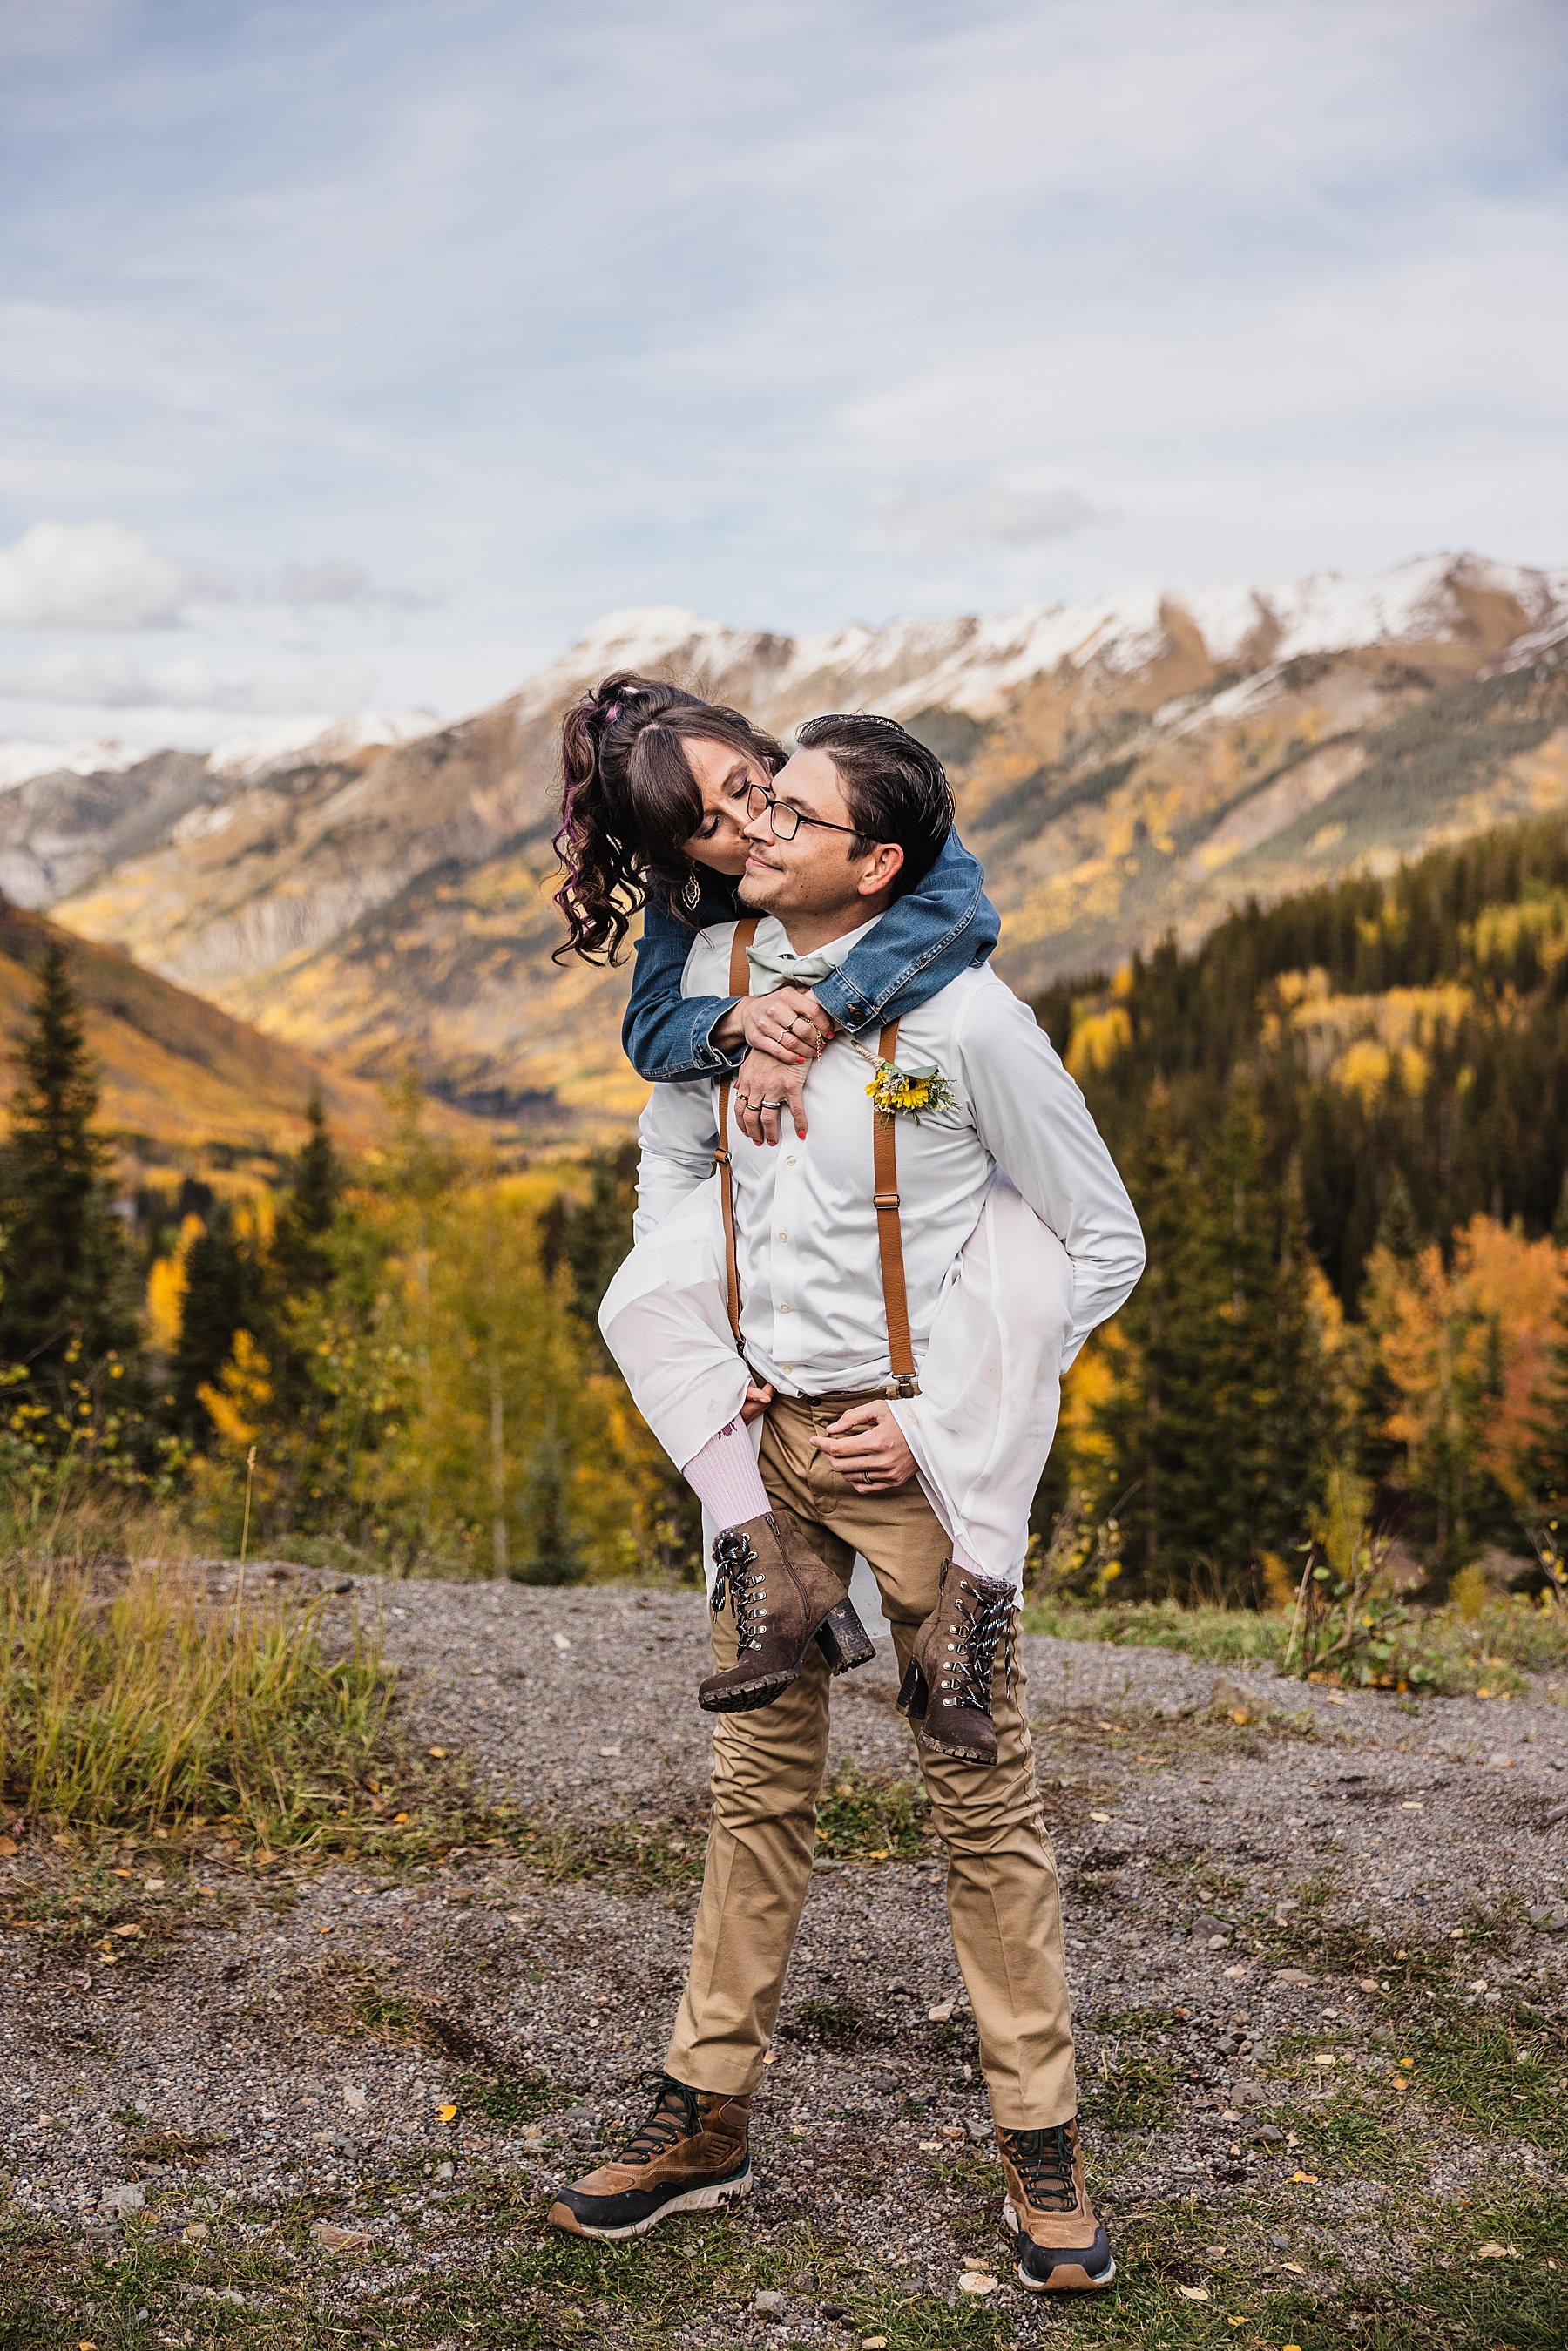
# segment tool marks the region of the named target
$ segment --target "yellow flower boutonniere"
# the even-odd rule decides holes
[[[904,1114],[919,1122],[924,1114],[951,1108],[956,1101],[951,1082],[934,1066],[922,1066],[907,1069],[879,1060],[866,1091],[879,1114],[890,1118]]]

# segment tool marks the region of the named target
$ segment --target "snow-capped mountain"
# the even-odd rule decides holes
[[[876,708],[904,718],[949,762],[966,836],[983,857],[1006,924],[999,967],[1021,987],[1113,962],[1173,925],[1192,936],[1246,893],[1270,894],[1568,798],[1568,574],[1437,554],[1375,575],[1182,591],[1145,589],[1096,602],[798,636],[732,629],[677,608],[612,614],[505,701],[465,721],[394,740],[390,729],[298,745],[260,743],[34,775],[0,799],[0,884],[278,1034],[374,1073],[413,1060],[430,1083],[469,1105],[555,1121],[635,1103],[615,1034],[625,977],[552,964],[557,728],[567,702],[613,670],[648,670],[740,705],[781,734],[823,708]]]

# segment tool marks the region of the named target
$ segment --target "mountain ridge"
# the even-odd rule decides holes
[[[616,1031],[626,977],[552,964],[557,726],[568,701],[615,668],[643,668],[736,703],[781,734],[822,707],[879,707],[911,723],[950,763],[964,834],[983,858],[1005,925],[998,967],[1023,990],[1121,958],[1169,927],[1191,939],[1249,892],[1267,896],[1568,798],[1568,722],[1562,661],[1568,627],[1568,572],[1435,554],[1357,581],[1329,573],[1272,585],[1178,591],[1145,588],[1090,603],[791,635],[730,629],[675,607],[611,615],[498,705],[400,744],[319,747],[233,778],[173,767],[28,783],[34,799],[8,836],[0,799],[0,876],[54,821],[98,869],[47,883],[58,921],[105,940],[271,1032],[376,1077],[409,1056],[437,1093],[542,1133],[633,1110],[643,1091],[621,1061]]]

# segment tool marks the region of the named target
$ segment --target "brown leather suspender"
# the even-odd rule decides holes
[[[717,1100],[717,1142],[714,1161],[720,1173],[721,1212],[725,1237],[727,1313],[737,1350],[743,1351],[740,1322],[740,1307],[733,1174],[728,1140],[728,1115],[733,1080],[728,1074],[719,1083]],[[743,997],[752,993],[747,951],[755,937],[760,917],[739,920],[733,934],[727,987],[731,997]]]
[[[897,1170],[896,1120],[891,1113],[873,1112],[873,1175],[881,1270],[891,1365],[898,1395],[915,1393],[915,1369],[905,1284]],[[895,1019],[883,1027],[879,1041],[879,1060],[890,1065],[895,1062],[899,1021]]]
[[[904,1396],[917,1394],[905,1282],[897,1169],[896,1123],[893,1114],[873,1112],[873,1176],[881,1274],[893,1374],[890,1393]],[[720,1176],[721,1213],[725,1238],[727,1314],[737,1349],[743,1351],[732,1160],[729,1146],[729,1110],[733,1079],[727,1075],[719,1082],[717,1096],[717,1142],[714,1158]],[[755,936],[759,918],[739,921],[732,939],[727,990],[733,998],[751,994],[747,952]],[[883,1026],[879,1040],[879,1060],[890,1065],[895,1061],[899,1023],[896,1019]]]

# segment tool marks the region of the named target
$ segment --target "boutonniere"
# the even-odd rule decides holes
[[[900,1066],[873,1055],[856,1042],[855,1049],[873,1067],[874,1074],[864,1089],[879,1115],[890,1118],[907,1114],[918,1123],[924,1114],[953,1108],[956,1100],[951,1083],[936,1065]]]

